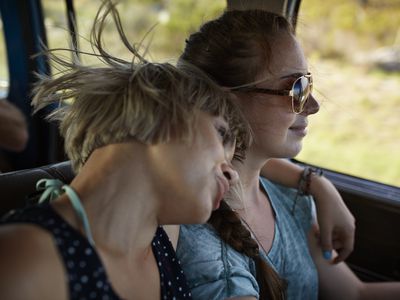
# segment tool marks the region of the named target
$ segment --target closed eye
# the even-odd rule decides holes
[[[227,133],[227,128],[223,126],[217,126],[216,129],[222,141],[224,141],[225,137]]]
[[[233,142],[233,136],[232,132],[225,126],[221,125],[219,126],[217,126],[216,129],[221,139],[222,143],[224,146],[228,144]]]

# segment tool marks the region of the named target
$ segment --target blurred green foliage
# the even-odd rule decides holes
[[[204,21],[214,18],[225,8],[225,0],[204,0],[200,1],[194,0],[149,0],[143,1],[123,0],[118,3],[118,8],[121,14],[121,18],[128,38],[135,43],[142,43],[143,51],[148,50],[147,58],[155,60],[176,59],[183,48],[186,37],[193,31],[197,29]],[[80,43],[82,48],[88,50],[89,46],[85,40],[88,36],[91,25],[96,12],[96,8],[99,2],[94,0],[75,0],[75,4],[78,20],[78,27],[81,38]],[[129,55],[122,45],[115,42],[115,35],[110,35],[113,53],[120,55]],[[43,2],[51,2],[55,0],[46,0]],[[111,26],[110,32],[114,30]],[[48,17],[53,18],[49,13]]]
[[[315,75],[316,96],[321,102],[321,109],[318,115],[310,116],[310,133],[305,140],[304,147],[298,158],[305,161],[338,171],[394,185],[400,186],[400,73],[386,71],[378,67],[376,54],[383,49],[393,49],[400,46],[400,0],[370,0],[330,0],[324,1],[323,6],[319,0],[302,0],[298,22],[297,33],[304,46],[311,69]]]
[[[7,69],[8,67],[8,65],[6,57],[5,43],[4,38],[3,25],[1,21],[1,14],[0,17],[0,82],[8,82],[9,78]],[[3,90],[0,84],[0,93]]]
[[[362,51],[366,51],[385,46],[400,45],[400,0],[325,0],[322,5],[321,0],[303,0],[300,9],[300,15],[298,19],[299,27],[298,33],[304,42],[304,46],[308,55],[331,58],[333,53],[335,58],[348,58],[349,55]]]

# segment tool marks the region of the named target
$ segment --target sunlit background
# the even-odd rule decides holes
[[[310,70],[314,75],[316,95],[321,103],[321,109],[318,115],[311,116],[309,134],[305,140],[303,151],[297,158],[308,163],[315,164],[337,171],[400,187],[400,0],[325,0],[321,6],[321,0],[303,0],[298,21],[297,32],[309,59]],[[220,14],[226,5],[225,0],[166,0],[162,1],[150,0],[120,0],[119,8],[126,33],[132,43],[140,43],[149,60],[175,61],[184,47],[185,38],[204,22]],[[64,1],[58,0],[44,0],[45,21],[48,32],[48,40],[50,48],[69,47]],[[80,36],[79,43],[82,50],[91,50],[86,40],[99,4],[98,0],[74,0],[77,17],[77,24]],[[0,90],[6,94],[8,76],[4,48],[4,39],[0,36]],[[105,43],[112,46],[111,53],[131,59],[111,31]]]

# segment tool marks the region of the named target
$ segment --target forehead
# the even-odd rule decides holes
[[[271,59],[270,63],[267,73],[262,74],[262,76],[271,76],[271,72],[274,77],[284,77],[293,74],[303,74],[307,73],[308,69],[308,65],[301,45],[298,41],[293,35],[289,35],[285,34],[280,36],[276,38],[272,45],[272,52]]]

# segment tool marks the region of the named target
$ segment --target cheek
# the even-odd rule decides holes
[[[251,126],[253,131],[255,134],[260,133],[264,134],[267,133],[272,136],[280,136],[286,133],[289,127],[294,123],[295,119],[295,115],[288,109],[283,105],[282,101],[277,103],[273,103],[273,101],[266,103],[259,103],[258,105],[254,105],[246,107],[243,111]]]
[[[226,160],[229,162],[231,162],[233,159],[235,152],[236,147],[236,143],[232,143],[231,145],[227,145],[225,148],[225,152]]]
[[[195,145],[194,150],[197,154],[196,155],[199,159],[201,165],[206,164],[206,165],[210,163],[213,164],[220,162],[225,159],[225,150],[220,138],[214,127],[210,127],[206,132],[197,139]]]

